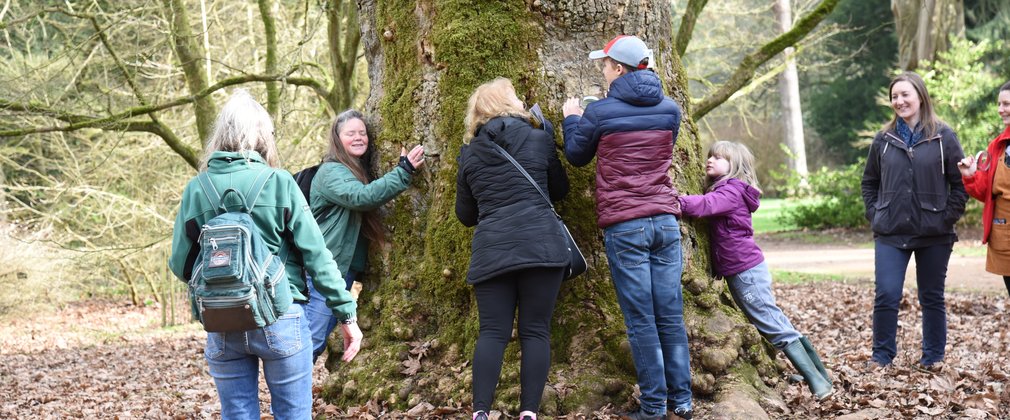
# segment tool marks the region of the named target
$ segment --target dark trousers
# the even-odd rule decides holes
[[[1010,276],[1003,276],[1003,279],[1006,287],[1008,291],[1009,294],[1010,292]]]
[[[906,270],[911,257],[914,253],[916,261],[916,278],[918,289],[918,298],[922,311],[922,356],[919,363],[927,366],[941,361],[945,355],[946,335],[946,315],[944,295],[945,280],[948,263],[952,250],[952,244],[945,244],[913,249],[902,249],[885,244],[877,240],[875,246],[875,281],[876,291],[873,315],[873,332],[872,359],[877,363],[884,365],[890,364],[896,355],[896,335],[898,320],[898,310],[901,299]]]
[[[550,365],[550,332],[551,320],[563,274],[563,268],[529,268],[515,271],[501,275],[474,285],[480,320],[480,330],[474,354],[473,371],[473,411],[490,411],[501,369],[505,348],[511,337],[513,322],[518,307],[518,331],[521,353],[520,381],[521,385],[520,411],[538,412]]]

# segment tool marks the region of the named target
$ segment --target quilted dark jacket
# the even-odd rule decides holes
[[[563,121],[566,158],[575,166],[588,165],[596,155],[596,205],[599,227],[603,228],[624,221],[661,214],[681,215],[676,191],[668,174],[672,161],[673,148],[678,134],[681,115],[680,107],[671,99],[665,96],[659,79],[653,72],[644,70],[629,73],[616,79],[611,83],[607,97],[587,106],[582,116],[570,115]]]
[[[569,264],[570,255],[555,216],[544,199],[520,172],[503,156],[494,149],[492,141],[503,148],[536,180],[540,187],[554,202],[566,197],[569,187],[568,178],[558,158],[552,133],[536,128],[523,119],[511,117],[497,117],[480,127],[469,145],[462,146],[458,160],[456,207],[457,218],[466,226],[476,226],[471,247],[471,259],[466,281],[474,284],[513,270],[532,267],[563,267]]]

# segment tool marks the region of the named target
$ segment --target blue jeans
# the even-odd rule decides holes
[[[306,419],[311,417],[312,399],[312,382],[311,343],[302,305],[294,303],[288,311],[274,323],[266,327],[239,333],[208,333],[205,355],[220,398],[222,419],[260,419],[260,412],[258,382],[259,364],[262,359],[264,375],[271,394],[271,409],[276,419]]]
[[[728,278],[729,287],[733,298],[737,305],[748,319],[767,340],[780,350],[801,337],[780,308],[776,305],[771,286],[772,278],[766,263],[762,262],[756,266]]]
[[[927,366],[939,362],[944,358],[946,341],[946,316],[944,290],[947,267],[953,244],[943,244],[914,249],[902,249],[885,244],[877,240],[875,246],[875,282],[876,290],[873,314],[873,329],[872,360],[879,364],[886,365],[890,364],[896,355],[896,335],[898,319],[898,310],[901,299],[906,270],[913,252],[916,260],[916,277],[918,289],[918,298],[922,311],[922,356],[919,363]]]
[[[609,226],[604,231],[605,246],[617,298],[623,314],[641,393],[640,402],[642,411],[651,415],[665,415],[669,404],[674,405],[670,409],[692,407],[690,359],[686,330],[683,318],[683,297],[681,287],[682,262],[681,235],[678,220],[672,215],[665,214],[626,221]]]
[[[305,309],[306,315],[311,332],[312,346],[313,346],[312,359],[313,363],[326,350],[328,338],[337,325],[337,318],[333,315],[332,310],[327,307],[325,297],[314,288],[311,276],[306,275],[306,282],[309,292],[309,301]],[[346,290],[350,290],[357,276],[357,272],[352,272],[347,273],[344,277],[346,284]]]

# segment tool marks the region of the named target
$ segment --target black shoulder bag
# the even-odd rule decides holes
[[[498,145],[492,141],[490,141],[493,147],[517,168],[543,197],[556,217],[561,232],[567,242],[567,246],[570,253],[570,262],[565,272],[564,281],[579,276],[588,270],[587,262],[576,243],[567,227],[560,216],[555,209],[550,199],[539,186],[536,182],[519,163],[515,161],[511,155]]]

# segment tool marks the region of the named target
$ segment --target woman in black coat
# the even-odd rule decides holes
[[[473,369],[473,419],[486,419],[490,411],[506,345],[510,339],[515,312],[518,307],[518,333],[521,345],[521,384],[520,419],[535,419],[550,366],[550,327],[553,310],[564,272],[570,261],[570,254],[554,213],[544,198],[516,167],[493,146],[498,145],[518,162],[554,201],[563,199],[569,188],[567,176],[558,158],[550,126],[541,127],[524,108],[509,79],[499,78],[478,87],[469,99],[465,123],[466,132],[458,160],[456,215],[465,226],[476,226],[471,248],[471,259],[466,281],[474,286],[480,320],[480,332],[474,354]]]
[[[867,219],[871,223],[875,244],[875,296],[873,312],[873,335],[871,363],[881,366],[890,366],[897,355],[897,332],[899,311],[908,264],[913,255],[916,262],[917,293],[922,312],[922,355],[918,363],[925,368],[933,368],[944,359],[946,342],[945,279],[953,244],[958,240],[954,225],[964,212],[967,195],[957,164],[964,157],[959,141],[953,130],[936,116],[929,94],[921,77],[911,71],[892,78],[889,89],[894,118],[880,130],[871,144],[861,184]]]

